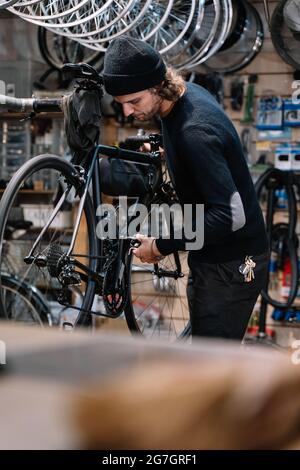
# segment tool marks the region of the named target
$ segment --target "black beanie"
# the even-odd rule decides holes
[[[110,43],[105,55],[103,75],[105,88],[108,94],[115,96],[130,94],[145,90],[159,84],[164,80],[166,72],[166,67],[159,53],[147,43],[137,39],[127,36],[121,36]]]

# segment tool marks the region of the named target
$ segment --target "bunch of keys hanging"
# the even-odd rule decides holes
[[[253,261],[251,256],[246,256],[245,258],[245,262],[239,266],[239,271],[244,277],[244,282],[246,282],[248,283],[255,279],[254,273],[254,269],[256,265],[257,264]]]

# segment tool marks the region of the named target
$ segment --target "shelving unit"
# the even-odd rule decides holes
[[[5,120],[0,121],[0,140],[2,144],[0,153],[1,155],[0,179],[6,181],[10,180],[15,171],[29,159],[30,155],[30,128],[28,122],[22,122],[18,120]]]
[[[1,183],[0,188],[3,189],[17,169],[28,160],[34,156],[49,153],[63,155],[66,145],[63,124],[63,117],[62,113],[43,113],[29,120],[22,113],[1,113],[0,118],[0,177]],[[39,190],[51,191],[55,190],[56,182],[49,179],[41,182],[32,181],[32,189],[35,193]]]

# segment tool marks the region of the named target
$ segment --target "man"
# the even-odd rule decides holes
[[[268,267],[268,245],[263,218],[244,156],[239,138],[233,125],[223,110],[209,92],[197,85],[185,82],[176,72],[166,67],[159,53],[142,41],[124,36],[117,39],[109,45],[105,57],[103,78],[106,90],[117,102],[122,104],[125,116],[133,115],[138,120],[145,121],[157,114],[161,119],[165,156],[169,172],[181,204],[204,204],[204,244],[202,249],[189,252],[189,264],[191,275],[188,292],[192,330],[192,336],[203,336],[242,339],[256,300],[264,284]],[[144,262],[152,262],[179,249],[185,249],[185,240],[153,238],[140,236],[141,246],[133,251]]]

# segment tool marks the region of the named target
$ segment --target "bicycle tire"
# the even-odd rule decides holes
[[[285,31],[284,30],[285,24],[284,15],[283,13],[286,2],[285,0],[281,0],[276,6],[274,10],[271,18],[270,27],[271,39],[273,44],[276,51],[283,61],[295,68],[297,71],[300,65],[299,62],[292,57],[286,49],[286,39],[284,35]],[[293,47],[298,46],[299,41],[291,37],[287,39],[289,39]],[[292,36],[292,33],[289,34]]]
[[[289,223],[287,224],[288,230],[287,243],[287,247],[291,263],[291,284],[288,297],[286,302],[280,302],[270,296],[268,292],[268,287],[261,290],[261,295],[266,302],[276,308],[280,308],[285,309],[290,307],[293,303],[297,295],[298,289],[299,272],[298,259],[298,247],[294,240],[297,240],[296,230],[297,218],[297,204],[295,194],[292,185],[288,185],[286,189],[288,194],[288,201]],[[262,192],[268,180],[272,177],[279,178],[282,170],[272,167],[261,174],[255,184],[255,190],[258,200],[260,200]],[[272,237],[269,242],[272,246]]]
[[[247,12],[247,17],[244,23],[244,29],[239,38],[232,36],[227,38],[227,39],[223,45],[214,56],[209,59],[204,65],[207,70],[218,72],[218,73],[229,74],[239,71],[249,65],[256,57],[262,48],[264,37],[263,23],[255,7],[248,2],[243,1]],[[245,47],[243,43],[246,39],[251,43],[247,52],[243,53],[243,57],[239,58],[239,47],[243,50]],[[256,30],[255,35],[251,33],[251,25],[256,24]],[[232,62],[232,57],[237,57],[238,57],[237,61]],[[248,39],[246,34],[250,35]]]
[[[82,194],[82,188],[80,187],[76,178],[76,170],[72,164],[55,155],[48,154],[37,156],[25,163],[15,174],[9,183],[0,201],[0,236],[1,248],[3,245],[4,231],[9,214],[17,196],[18,192],[26,178],[39,171],[44,170],[54,170],[58,172],[74,187],[80,197]],[[97,266],[98,245],[95,235],[96,232],[93,205],[90,196],[87,194],[84,210],[85,216],[88,221],[87,228],[89,267],[92,270],[96,270]],[[89,312],[93,302],[96,287],[95,282],[89,278],[86,284],[86,288],[76,321],[76,325],[81,325],[90,326],[92,322],[91,316]],[[2,297],[0,295],[0,316],[5,316],[5,308]],[[0,261],[2,254],[0,253]]]
[[[31,286],[26,283],[21,282],[18,278],[2,272],[1,277],[1,289],[5,291],[14,293],[15,297],[22,297],[26,306],[26,303],[33,312],[32,317],[34,317],[35,323],[41,326],[51,325],[51,315],[46,303],[38,292]],[[27,324],[31,322],[30,318],[25,319],[23,315],[27,313],[23,309],[21,319],[12,315],[12,308],[9,309],[6,302],[5,310],[7,314],[4,319],[16,321],[21,321]],[[8,300],[7,295],[5,295],[5,299]]]

